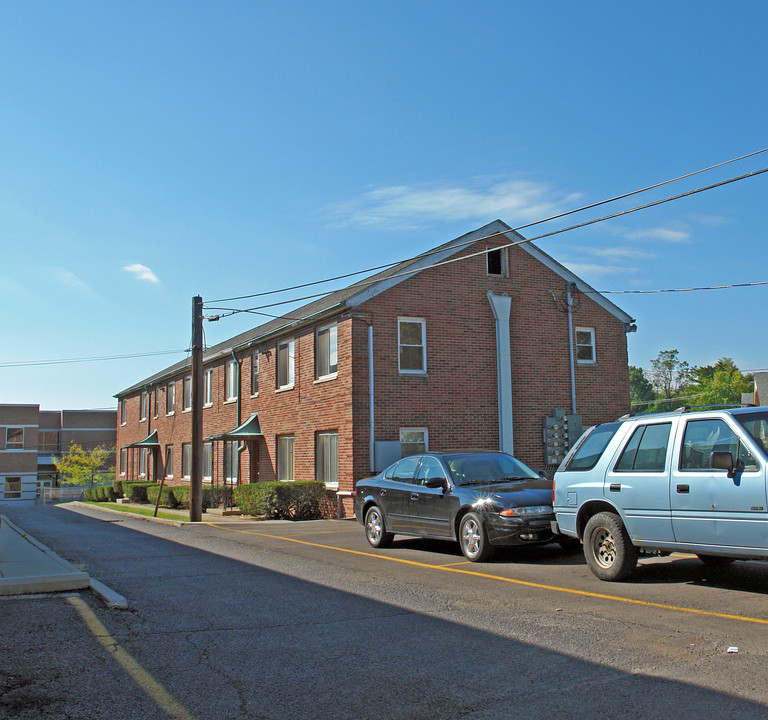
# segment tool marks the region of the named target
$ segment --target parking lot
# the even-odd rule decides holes
[[[117,645],[192,718],[242,717],[293,718],[499,718],[521,713],[528,717],[700,717],[704,706],[715,716],[764,717],[768,700],[766,677],[768,564],[744,561],[717,573],[690,556],[643,559],[632,583],[603,584],[590,573],[580,553],[565,553],[556,545],[502,552],[490,563],[468,563],[454,543],[397,538],[391,548],[375,551],[366,542],[361,525],[351,520],[170,526],[114,516],[92,509],[54,507],[17,511],[10,515],[22,528],[129,599],[129,611],[108,611],[85,592],[81,596]],[[135,678],[127,678],[65,598],[2,601],[3,651],[16,649],[18,677],[38,665],[47,681],[32,685],[39,702],[34,714],[13,713],[14,717],[62,717],[82,688],[93,717],[172,717]],[[103,697],[94,691],[94,671],[108,674],[133,700],[107,712]],[[21,620],[32,616],[46,619],[44,635]],[[68,657],[68,647],[78,647],[79,662]],[[92,654],[89,664],[81,662],[84,648]],[[79,667],[92,669],[77,678]]]

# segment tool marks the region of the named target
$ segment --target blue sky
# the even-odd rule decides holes
[[[63,2],[0,0],[0,235],[0,301],[5,309],[0,346],[0,402],[39,403],[45,408],[113,407],[113,394],[182,357],[184,353],[41,366],[30,362],[180,351],[189,346],[192,296],[210,299],[267,291],[404,259],[500,218],[514,227],[690,172],[767,147],[768,4],[762,1],[653,3],[436,1],[402,2]],[[767,281],[765,174],[658,207],[542,240],[539,246],[600,290],[648,290]],[[768,286],[690,293],[608,296],[637,320],[638,332],[629,336],[630,363],[646,367],[659,351],[676,348],[687,362],[700,366],[730,356],[743,371],[768,368],[768,345],[759,314]],[[768,167],[768,152],[614,205],[523,231],[527,237]],[[239,315],[204,327],[211,345],[260,322],[256,316]]]

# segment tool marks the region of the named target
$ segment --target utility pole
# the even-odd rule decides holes
[[[203,448],[202,433],[203,360],[203,334],[202,330],[203,318],[203,298],[195,295],[192,302],[192,349],[191,362],[192,384],[192,405],[191,409],[192,431],[191,456],[190,501],[190,522],[202,522],[202,452]]]

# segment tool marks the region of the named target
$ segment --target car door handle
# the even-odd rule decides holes
[[[612,492],[620,492],[622,487],[621,484],[619,484],[613,483],[615,484],[610,484],[609,489]]]
[[[385,496],[387,494],[387,490],[385,489],[381,489],[380,494],[380,496]]]
[[[690,489],[689,485],[687,484],[678,484],[676,488],[677,492],[681,494],[685,494],[689,493]]]

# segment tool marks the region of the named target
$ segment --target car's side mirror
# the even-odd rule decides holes
[[[727,477],[732,478],[739,472],[743,471],[744,467],[743,463],[739,460],[734,463],[733,455],[728,451],[713,451],[710,456],[710,467],[714,469],[727,470]]]
[[[447,489],[448,485],[447,480],[443,477],[433,477],[425,480],[424,485],[428,488],[440,488]]]

